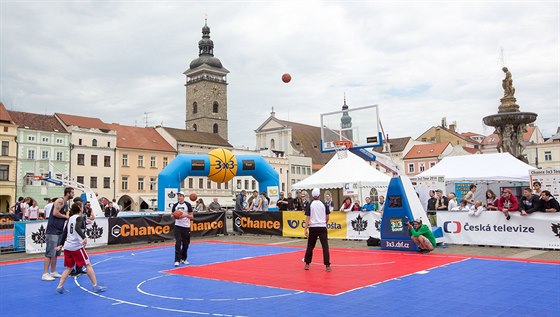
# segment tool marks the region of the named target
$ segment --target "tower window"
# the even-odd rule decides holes
[[[196,124],[192,124],[194,125],[192,126],[194,131],[197,131],[197,125]]]
[[[219,111],[219,105],[217,101],[214,101],[213,106],[213,113],[218,113]]]
[[[98,140],[94,139],[92,141],[92,146],[96,147],[97,145],[97,141]]]
[[[275,149],[275,141],[276,140],[272,139],[270,141],[270,149],[273,150]]]
[[[198,111],[198,107],[197,102],[193,102],[193,114],[196,114]]]
[[[214,124],[213,127],[213,133],[217,134],[218,132],[218,124]]]

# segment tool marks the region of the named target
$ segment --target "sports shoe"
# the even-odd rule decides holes
[[[304,270],[309,270],[310,265],[306,263],[304,267]]]
[[[56,279],[50,275],[51,274],[45,273],[43,275],[42,273],[42,278],[40,278],[44,281],[53,281]]]
[[[175,261],[177,262],[174,262],[174,266],[177,267],[179,266],[179,262]]]
[[[55,291],[57,295],[58,294],[62,294],[67,293],[69,292],[63,287],[57,287]]]
[[[102,286],[98,285],[94,285],[96,286],[93,286],[93,292],[98,293],[103,292],[107,290],[107,287]]]
[[[331,272],[331,268],[330,265],[327,265],[326,268],[326,272]]]
[[[50,275],[51,277],[56,278],[60,278],[62,275],[57,272],[51,272]]]
[[[181,264],[189,265],[190,263],[186,260],[181,260]]]

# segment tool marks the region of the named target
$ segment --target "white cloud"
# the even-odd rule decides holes
[[[345,92],[350,107],[379,103],[384,127],[391,136],[417,136],[446,116],[449,122],[456,120],[461,131],[491,133],[491,128],[483,128],[482,117],[496,112],[502,94],[500,48],[504,48],[505,61],[512,72],[520,110],[539,113],[537,123],[545,135],[553,134],[560,121],[559,4],[552,2],[378,2],[294,2],[286,1],[250,2],[79,2],[2,2],[0,33],[0,98],[10,109],[43,113],[61,112],[101,117],[104,121],[143,125],[145,112],[149,112],[150,123],[183,127],[185,104],[184,72],[197,54],[204,14],[208,14],[215,54],[231,72],[228,76],[228,98],[230,141],[236,145],[255,145],[254,130],[267,118],[273,105],[279,118],[319,125],[320,113],[339,110]],[[286,71],[294,77],[290,84],[281,83],[280,77]]]

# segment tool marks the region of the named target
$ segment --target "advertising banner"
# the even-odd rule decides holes
[[[226,234],[226,216],[225,212],[210,212],[206,213],[194,213],[194,221],[191,221],[191,236],[195,237],[200,236],[215,235],[222,234]]]
[[[165,210],[163,211],[170,212],[172,208],[172,207],[177,201],[177,192],[178,192],[177,188],[165,188]]]
[[[471,182],[459,182],[455,183],[455,193],[457,200],[459,203],[468,192],[469,191],[469,187],[474,183]]]
[[[46,233],[47,221],[32,221],[25,224],[25,249],[26,253],[44,253],[46,246]],[[107,245],[109,234],[108,235],[109,228],[107,218],[96,218],[92,223],[88,224],[86,229],[87,243],[86,248],[102,246]]]
[[[283,211],[282,214],[282,219],[283,223],[282,230],[282,235],[286,237],[301,237],[301,238],[305,237],[305,233],[304,226],[306,217],[303,211]]]
[[[347,234],[347,239],[367,240],[370,237],[376,238],[380,238],[381,214],[376,212],[346,212]]]
[[[488,245],[560,249],[560,213],[549,213],[537,212],[533,213],[528,216],[521,216],[517,212],[511,213],[511,219],[508,221],[501,212],[489,211],[485,211],[479,217],[469,216],[467,212],[454,212],[437,212],[438,222],[442,227],[444,239],[445,243],[456,244]]]
[[[328,238],[344,239],[348,238],[347,237],[347,224],[346,220],[347,214],[346,212],[331,212],[329,215],[329,221],[327,225],[328,233]]]
[[[443,175],[439,176],[427,176],[423,177],[417,176],[410,177],[410,180],[425,210],[427,210],[427,203],[429,199],[429,190],[441,190],[445,193],[446,192],[445,183],[445,179]]]
[[[276,212],[245,212],[233,211],[233,228],[235,232],[251,234],[280,235],[282,235],[283,230],[282,227],[282,213]]]
[[[278,202],[279,196],[279,187],[277,186],[267,186],[267,195],[270,199],[268,208],[271,209],[275,210],[277,209],[276,204]]]
[[[13,228],[14,226],[14,215],[9,213],[0,213],[0,229],[4,229]]]
[[[550,191],[553,196],[558,198],[560,195],[560,169],[539,169],[535,170],[530,170],[530,183],[532,188],[533,182],[538,181],[541,183],[541,189]]]

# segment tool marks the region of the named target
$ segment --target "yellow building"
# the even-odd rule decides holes
[[[4,105],[0,101],[0,141],[1,145],[0,160],[0,212],[7,212],[10,206],[14,205],[16,201],[16,159],[17,147],[16,143],[17,127],[14,123]]]
[[[527,159],[529,164],[538,168],[543,169],[551,168],[554,169],[560,169],[560,141],[554,141],[550,140],[542,143],[528,145],[523,152]]]
[[[481,148],[481,144],[470,137],[464,136],[460,134],[455,131],[455,125],[452,125],[449,129],[441,126],[434,126],[430,128],[418,137],[416,141],[426,142],[433,143],[449,143],[453,146],[460,145],[468,148],[472,148],[477,149]]]

